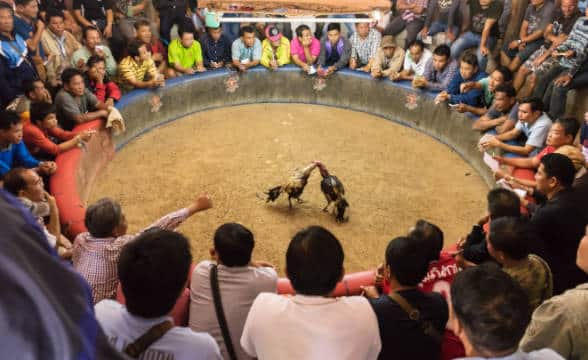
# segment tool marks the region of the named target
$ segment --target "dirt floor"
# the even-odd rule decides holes
[[[253,258],[273,262],[282,273],[287,244],[296,231],[311,224],[319,224],[331,230],[342,242],[346,254],[345,264],[347,272],[359,271],[376,265],[383,260],[385,247],[389,240],[405,233],[417,219],[423,218],[439,225],[445,231],[446,245],[467,233],[472,225],[485,211],[485,194],[488,189],[480,176],[448,147],[421,133],[380,118],[362,113],[320,106],[283,104],[254,104],[198,113],[154,130],[134,141],[121,150],[97,180],[89,202],[108,196],[120,201],[127,217],[130,231],[138,231],[166,213],[186,205],[200,193],[209,193],[214,202],[214,208],[196,215],[181,226],[179,230],[191,238],[195,262],[208,258],[214,230],[224,222],[240,222],[252,230],[257,240]],[[275,203],[267,204],[255,195],[286,180],[295,168],[304,166],[314,160],[321,160],[344,184],[351,211],[349,223],[337,224],[331,215],[320,211],[326,202],[320,190],[320,175],[318,170],[313,173],[302,197],[306,202],[289,211],[287,197],[283,196]]]

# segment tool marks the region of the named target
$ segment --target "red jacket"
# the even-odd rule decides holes
[[[52,141],[49,137],[50,136],[62,141],[66,141],[75,137],[76,133],[64,130],[59,127],[55,127],[47,131],[45,131],[30,122],[28,122],[23,125],[23,139],[29,151],[33,156],[37,156],[40,154],[47,154],[53,156],[58,155],[61,151],[56,143]]]

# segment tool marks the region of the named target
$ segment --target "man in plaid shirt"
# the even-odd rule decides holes
[[[118,280],[117,262],[123,246],[140,234],[127,234],[127,222],[119,204],[112,199],[104,198],[91,205],[86,211],[85,222],[88,232],[79,234],[75,239],[72,258],[74,267],[87,281],[92,289],[94,304],[104,299],[111,299],[115,298]],[[206,195],[200,195],[194,202],[187,207],[165,215],[143,231],[154,228],[173,230],[189,217],[198,212],[206,210],[212,207],[212,200]]]
[[[375,29],[370,27],[368,23],[356,23],[356,31],[351,35],[350,40],[352,47],[352,53],[349,65],[351,69],[355,69],[366,72],[370,72],[377,52],[380,46],[381,38],[380,32]],[[363,14],[358,14],[355,18],[367,18],[367,15]]]

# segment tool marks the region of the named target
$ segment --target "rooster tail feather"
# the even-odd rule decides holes
[[[266,192],[264,193],[267,195],[266,202],[272,202],[276,200],[279,197],[283,190],[283,186],[280,185],[270,189]]]

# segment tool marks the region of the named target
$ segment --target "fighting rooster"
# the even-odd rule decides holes
[[[288,194],[289,207],[292,208],[291,199],[296,199],[299,203],[303,201],[300,198],[308,181],[308,179],[317,166],[316,162],[309,163],[309,165],[302,169],[296,169],[294,173],[285,184],[274,187],[264,193],[267,195],[266,202],[275,201],[283,191]]]
[[[349,205],[344,197],[345,191],[342,182],[335,176],[329,173],[325,165],[318,161],[315,162],[319,169],[322,178],[321,185],[321,189],[327,201],[327,205],[323,209],[323,211],[327,211],[331,203],[334,203],[334,214],[337,222],[343,222],[349,220],[345,216],[345,212]]]

